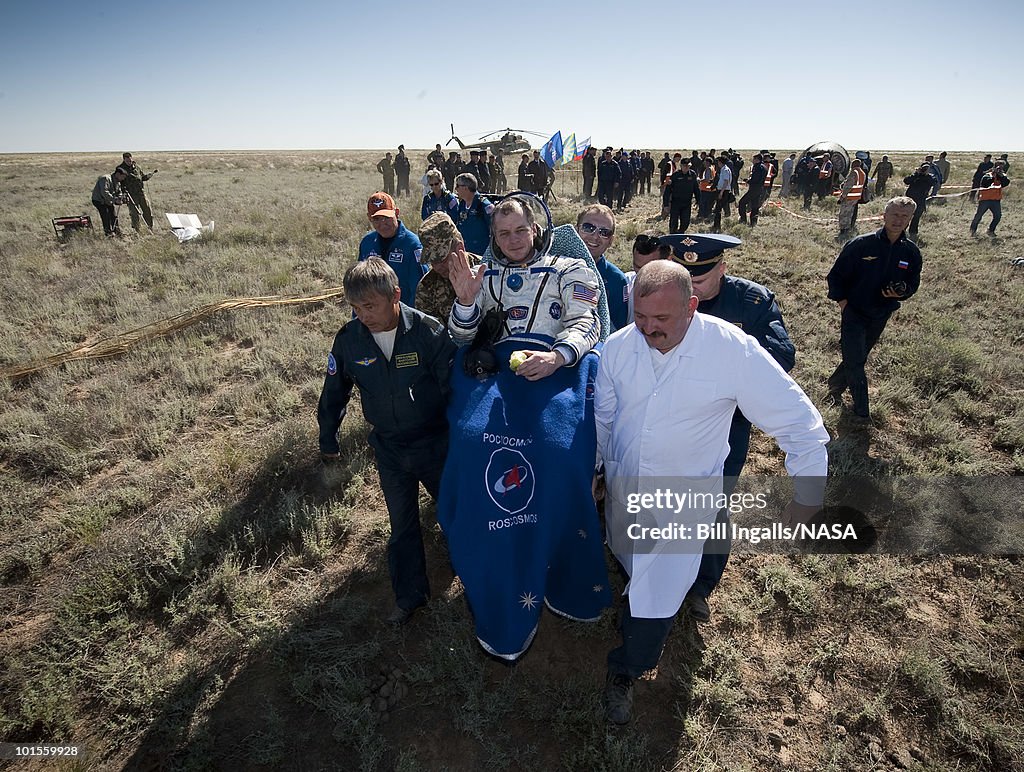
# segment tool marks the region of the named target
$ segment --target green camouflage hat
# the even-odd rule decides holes
[[[454,223],[448,214],[441,212],[434,212],[423,222],[419,232],[422,248],[420,261],[425,264],[443,261],[451,251],[452,243],[458,236],[458,232]]]

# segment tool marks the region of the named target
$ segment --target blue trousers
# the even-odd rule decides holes
[[[619,626],[622,642],[620,646],[609,652],[607,659],[608,673],[612,675],[625,675],[634,679],[656,666],[674,622],[674,617],[653,619],[635,618],[630,614],[628,600],[623,607]]]
[[[397,605],[406,610],[412,610],[426,603],[430,595],[420,521],[419,498],[419,482],[423,484],[428,493],[436,500],[447,451],[447,433],[426,438],[415,443],[393,444],[371,433],[370,443],[374,450],[382,489],[389,515],[391,532],[387,548],[388,568]]]
[[[977,230],[985,211],[992,211],[992,219],[988,229],[988,233],[994,233],[997,226],[1001,219],[1001,200],[984,200],[979,202],[977,210],[970,227],[971,234]]]
[[[727,535],[724,539],[708,540],[705,544],[697,576],[690,592],[705,598],[709,597],[719,583],[726,567],[731,547],[731,537]],[[724,464],[723,472],[724,476],[723,490],[726,495],[731,495],[734,490],[745,463],[749,448],[751,424],[738,409],[734,414],[730,428],[729,439],[730,451]],[[726,524],[727,528],[730,520],[728,511],[724,509],[717,512],[716,525]]]
[[[840,340],[842,361],[827,381],[829,392],[839,394],[849,388],[853,402],[853,408],[856,415],[863,417],[869,417],[868,400],[868,385],[865,368],[868,355],[878,340],[891,314],[885,314],[879,317],[865,315],[847,305],[842,313]]]

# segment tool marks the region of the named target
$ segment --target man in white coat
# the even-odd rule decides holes
[[[784,527],[807,521],[821,508],[827,471],[827,434],[819,413],[798,386],[755,339],[728,322],[698,313],[688,270],[673,261],[656,260],[639,270],[633,290],[635,323],[613,334],[605,345],[596,384],[595,406],[599,459],[604,465],[607,484],[606,516],[609,546],[629,576],[620,628],[623,644],[609,653],[605,697],[606,719],[619,725],[631,718],[633,680],[657,664],[674,619],[699,569],[701,542],[684,544],[682,538],[637,539],[639,524],[685,524],[695,533],[696,523],[712,524],[721,502],[677,508],[673,503],[659,512],[638,507],[639,495],[675,487],[676,494],[723,494],[723,464],[729,452],[728,435],[735,408],[777,441],[786,455],[786,467],[795,484],[795,496],[781,515]],[[689,236],[695,262],[702,253],[723,249],[712,235]]]

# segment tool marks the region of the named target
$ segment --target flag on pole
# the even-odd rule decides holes
[[[563,150],[561,158],[561,164],[564,165],[568,164],[575,159],[576,151],[576,147],[575,134],[573,133],[564,141]]]
[[[589,137],[584,140],[582,140],[577,144],[573,160],[580,160],[591,145],[591,138]]]
[[[550,168],[554,168],[562,156],[562,139],[560,129],[544,145],[540,151],[540,156]]]

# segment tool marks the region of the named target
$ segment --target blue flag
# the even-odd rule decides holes
[[[563,150],[561,133],[559,129],[540,150],[540,156],[550,168],[554,168],[561,159]]]

